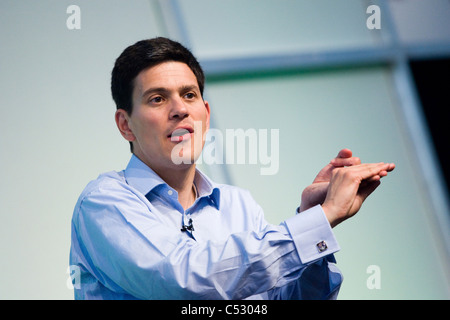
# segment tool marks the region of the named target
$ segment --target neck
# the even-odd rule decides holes
[[[195,164],[194,164],[186,168],[180,168],[177,170],[172,169],[168,170],[155,170],[152,168],[166,183],[177,191],[178,195],[178,200],[182,206],[185,210],[190,207],[194,203],[195,199],[195,191],[193,185],[195,174]]]

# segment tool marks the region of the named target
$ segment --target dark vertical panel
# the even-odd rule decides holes
[[[449,148],[450,134],[450,58],[440,58],[442,59],[422,60],[416,60],[410,61],[410,64],[421,102],[438,156],[442,172],[445,177],[447,188],[447,195],[450,195],[450,152]]]

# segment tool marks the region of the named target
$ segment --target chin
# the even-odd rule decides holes
[[[179,143],[172,148],[171,155],[171,160],[173,164],[178,165],[194,165],[197,160],[200,157],[202,149],[202,144],[195,149],[196,145],[192,146],[188,144]]]

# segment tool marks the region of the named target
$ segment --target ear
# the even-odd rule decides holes
[[[208,101],[204,101],[204,103],[206,110],[206,131],[208,131],[210,127],[210,107]]]
[[[129,123],[129,117],[127,112],[123,109],[118,109],[115,114],[115,118],[116,124],[122,136],[128,141],[134,141],[136,138],[130,128]]]

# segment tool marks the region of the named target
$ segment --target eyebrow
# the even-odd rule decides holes
[[[142,95],[142,99],[143,98],[149,95],[157,92],[160,93],[168,93],[169,91],[168,89],[161,87],[157,87],[159,88],[150,88],[145,91]]]
[[[164,87],[157,87],[153,88],[150,88],[144,91],[143,95],[142,93],[142,98],[144,98],[149,95],[155,93],[159,93],[168,94],[171,90],[168,89]],[[179,92],[185,92],[195,90],[200,91],[199,87],[196,85],[183,85],[176,90]]]

